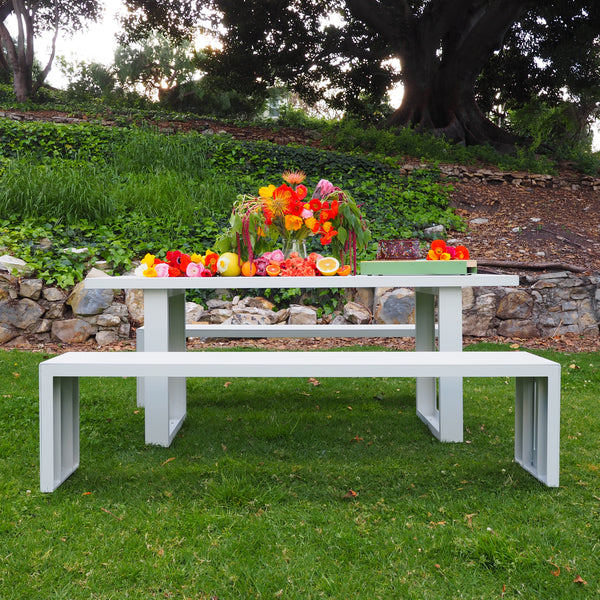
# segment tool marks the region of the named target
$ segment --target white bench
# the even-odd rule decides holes
[[[270,377],[353,377],[516,377],[515,422],[515,461],[547,486],[556,487],[559,483],[560,395],[560,364],[526,352],[273,352],[268,355]],[[39,365],[40,442],[40,485],[43,492],[52,492],[79,467],[79,377],[145,377],[151,386],[153,377],[254,377],[264,369],[265,353],[259,352],[69,352],[43,362]],[[157,439],[156,430],[171,441],[181,426],[185,417],[185,406],[168,401],[145,407],[146,440]],[[459,406],[428,407],[431,412],[448,413],[462,426],[462,400]],[[423,407],[417,414],[428,426],[435,415],[423,413]]]
[[[373,337],[415,337],[415,324],[344,324],[312,325],[278,324],[268,325],[187,323],[185,327],[185,337],[197,337],[209,339],[214,338],[304,338],[314,337],[350,338]],[[144,326],[136,329],[136,347],[138,351],[143,350],[144,336]]]

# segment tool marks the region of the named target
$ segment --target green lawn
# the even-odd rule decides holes
[[[195,379],[188,382],[188,419],[170,449],[144,445],[143,409],[135,407],[135,380],[83,379],[81,387],[81,468],[53,494],[39,493],[37,364],[48,355],[11,351],[0,353],[0,405],[4,419],[0,441],[0,599],[111,599],[132,598],[223,599],[274,598],[397,599],[600,598],[600,467],[599,354],[542,354],[563,364],[561,448],[561,488],[549,490],[513,463],[513,381],[468,378],[465,382],[465,444],[438,443],[415,415],[413,380],[270,379],[269,357],[255,380]]]

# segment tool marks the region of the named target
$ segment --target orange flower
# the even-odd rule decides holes
[[[300,229],[303,225],[304,221],[300,216],[288,214],[285,217],[285,226],[286,230],[290,231],[296,231]]]
[[[314,211],[315,212],[321,209],[321,202],[318,198],[314,198],[310,200],[309,205],[310,210]]]
[[[439,257],[437,253],[432,249],[431,248],[428,252],[427,256],[427,260],[439,260]]]
[[[337,231],[331,228],[321,236],[320,241],[321,244],[324,245],[330,244],[332,240],[338,233]]]
[[[290,185],[298,185],[302,183],[306,177],[305,173],[302,171],[287,171],[282,174],[282,178]]]
[[[213,252],[208,251],[205,257],[205,267],[210,270],[214,274],[217,270],[217,264],[219,257],[219,255]]]
[[[313,233],[317,233],[319,230],[320,226],[318,221],[313,217],[308,217],[310,218],[305,219],[305,224]]]
[[[455,259],[462,260],[468,260],[469,258],[469,250],[464,246],[460,245],[455,247]]]
[[[437,254],[438,258],[446,251],[446,244],[444,240],[438,239],[439,240],[434,240],[431,245],[431,249]]]

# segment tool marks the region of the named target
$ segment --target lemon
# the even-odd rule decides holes
[[[241,268],[239,262],[239,258],[237,254],[230,252],[226,252],[220,256],[217,262],[217,272],[222,276],[239,276],[241,273]]]
[[[327,276],[331,276],[335,275],[340,267],[339,261],[333,257],[326,257],[318,260],[316,264],[317,268],[321,274]]]

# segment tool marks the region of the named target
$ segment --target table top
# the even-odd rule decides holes
[[[459,275],[372,275],[293,277],[197,277],[153,278],[134,276],[90,277],[85,279],[85,289],[133,289],[156,290],[198,289],[236,289],[321,288],[360,288],[401,287],[413,288],[486,287],[518,286],[519,282],[519,275],[495,274],[474,274]]]

